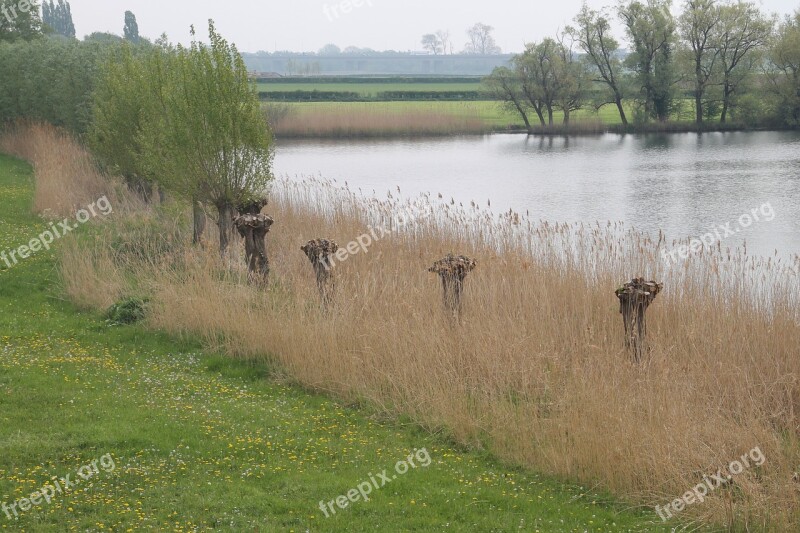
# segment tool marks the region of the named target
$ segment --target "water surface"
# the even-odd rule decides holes
[[[717,229],[724,237],[723,225],[739,232],[724,239],[724,246],[737,246],[746,241],[750,254],[768,255],[778,251],[782,257],[800,253],[800,132],[744,132],[734,133],[618,135],[612,134],[589,137],[530,137],[523,135],[498,135],[436,139],[360,141],[296,141],[279,143],[275,165],[278,176],[320,175],[381,196],[399,186],[405,197],[428,191],[467,204],[472,200],[497,212],[513,210],[553,222],[623,221],[628,226],[654,234],[663,229],[669,238],[698,237]],[[767,204],[772,208],[758,211],[759,220],[743,228],[738,219]]]

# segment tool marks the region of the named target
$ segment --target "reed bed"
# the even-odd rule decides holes
[[[145,295],[151,298],[149,323],[155,328],[202,340],[234,357],[271,363],[296,383],[395,416],[405,416],[466,446],[485,449],[509,463],[609,490],[639,506],[664,505],[757,446],[767,461],[738,475],[734,485],[714,491],[704,503],[690,506],[679,516],[690,524],[717,524],[741,531],[789,531],[800,517],[800,485],[792,478],[800,465],[800,375],[797,258],[752,258],[744,250],[710,249],[677,266],[667,268],[658,251],[676,243],[631,231],[619,223],[557,224],[510,212],[498,216],[475,204],[464,206],[436,196],[405,197],[399,189],[385,198],[365,197],[335,182],[310,178],[273,183],[267,212],[277,221],[267,239],[273,276],[267,291],[248,284],[243,259],[224,264],[212,248],[192,248],[188,211],[178,218],[165,209],[132,213],[97,228],[91,239],[72,239],[63,246],[61,272],[74,297],[98,304],[108,296]],[[614,289],[638,274],[664,283],[665,289],[648,311],[649,349],[642,365],[634,365],[623,347],[621,319]],[[335,267],[336,293],[334,306],[321,309],[311,266],[299,247],[311,238],[330,238],[344,247],[372,228],[386,228],[384,236]],[[466,280],[463,320],[454,323],[443,310],[439,279],[425,270],[449,252],[468,255],[479,263]]]
[[[270,122],[276,135],[283,138],[326,138],[381,137],[470,134],[488,133],[492,129],[480,117],[444,112],[432,108],[419,110],[403,108],[394,109],[390,106],[363,106],[357,110],[351,107],[329,108],[321,112],[308,109],[285,111],[288,107],[267,110],[267,114],[278,119]]]

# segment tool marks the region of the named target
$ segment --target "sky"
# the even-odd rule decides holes
[[[243,52],[287,50],[296,51],[315,51],[329,43],[380,50],[421,51],[421,35],[448,29],[457,52],[467,42],[466,29],[477,22],[493,25],[496,41],[504,52],[520,52],[526,43],[552,35],[569,23],[581,7],[583,0],[278,0],[70,0],[75,26],[79,37],[98,31],[122,34],[125,10],[131,10],[137,17],[141,35],[154,39],[166,32],[172,42],[189,41],[189,26],[195,24],[199,34],[204,32],[209,18],[214,19],[219,31]],[[765,12],[787,14],[800,8],[800,0],[756,0]],[[586,0],[592,8],[615,5],[617,0]],[[618,37],[622,38],[621,29],[617,26]]]

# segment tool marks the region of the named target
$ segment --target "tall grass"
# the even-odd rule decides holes
[[[798,261],[750,258],[744,250],[707,249],[680,267],[666,268],[658,250],[675,243],[629,231],[619,224],[570,225],[536,221],[512,212],[497,217],[476,205],[462,207],[428,195],[406,200],[400,191],[385,199],[364,198],[331,182],[310,179],[300,182],[277,181],[271,191],[269,214],[277,221],[267,239],[273,275],[269,291],[248,285],[243,260],[233,268],[221,264],[213,250],[194,249],[185,222],[165,213],[144,213],[100,227],[91,239],[74,239],[64,248],[61,271],[67,285],[84,301],[102,300],[97,280],[108,279],[120,292],[146,292],[151,299],[150,324],[176,334],[200,338],[237,358],[270,361],[300,384],[354,402],[366,402],[390,415],[406,415],[430,430],[443,432],[465,445],[482,448],[511,463],[605,488],[641,505],[666,504],[758,445],[767,462],[738,476],[733,486],[716,490],[704,503],[687,507],[681,517],[742,530],[788,531],[800,519],[800,490],[792,478],[800,463],[800,326],[798,322]],[[333,309],[321,310],[310,264],[298,247],[307,240],[323,236],[344,245],[378,225],[394,229],[409,210],[417,220],[336,266],[337,294]],[[666,288],[649,310],[649,350],[644,365],[634,365],[623,348],[622,324],[613,290],[636,274],[663,281]],[[456,325],[443,313],[439,281],[425,269],[450,251],[475,257],[479,266],[466,280],[464,319]]]
[[[277,136],[285,138],[311,137],[318,138],[367,137],[388,137],[422,135],[476,134],[490,132],[490,127],[479,117],[440,111],[432,107],[428,109],[405,109],[401,112],[389,106],[361,106],[357,108],[350,106],[330,107],[320,111],[303,108],[290,108],[295,112],[287,113],[275,113],[273,104],[267,106],[267,116],[274,119],[270,123]]]

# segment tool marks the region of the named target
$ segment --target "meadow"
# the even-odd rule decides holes
[[[213,250],[191,247],[188,211],[177,203],[155,209],[135,207],[86,237],[67,240],[60,249],[60,274],[66,295],[83,308],[99,311],[127,296],[148,297],[146,326],[189,341],[199,340],[213,352],[276,370],[289,381],[375,413],[380,419],[401,420],[511,465],[617,495],[634,506],[651,507],[642,531],[658,531],[661,522],[653,508],[679,498],[703,479],[758,446],[767,461],[744,472],[697,504],[687,507],[670,526],[716,526],[729,531],[788,531],[800,518],[800,491],[798,487],[800,387],[797,260],[750,258],[744,250],[705,249],[679,269],[666,267],[658,251],[678,245],[627,230],[618,224],[566,225],[533,220],[514,212],[497,217],[477,205],[462,207],[434,197],[405,198],[401,190],[387,198],[365,198],[322,179],[273,183],[267,212],[277,221],[267,240],[273,274],[267,291],[248,283],[242,257],[222,261]],[[344,246],[373,227],[395,228],[399,209],[421,214],[415,224],[386,236],[336,267],[337,293],[333,308],[321,310],[311,268],[298,247],[310,238],[329,237]],[[58,206],[72,185],[60,179],[87,157],[65,138],[59,150],[36,150],[36,146],[55,146],[51,133],[20,134],[5,149],[36,160],[38,205]],[[616,288],[638,274],[662,282],[665,288],[649,312],[649,349],[642,364],[634,364],[624,347]],[[455,324],[442,309],[440,282],[425,269],[448,252],[463,253],[478,261],[478,268],[467,278],[463,319]],[[476,504],[494,520],[495,509],[473,491]],[[592,517],[588,529],[608,530]]]
[[[503,463],[480,448],[467,449],[443,431],[426,431],[410,417],[352,397],[337,401],[314,392],[329,388],[303,382],[271,352],[281,346],[260,346],[258,358],[230,357],[223,346],[160,319],[159,299],[147,324],[118,325],[103,317],[103,310],[123,292],[145,293],[154,281],[127,274],[122,264],[102,273],[95,269],[105,260],[90,243],[100,238],[117,261],[136,257],[155,268],[167,255],[188,253],[180,244],[186,236],[181,206],[147,207],[130,198],[124,189],[95,172],[88,156],[78,144],[49,128],[38,128],[16,135],[0,137],[0,150],[30,159],[33,165],[0,154],[0,251],[14,248],[46,229],[52,217],[73,216],[75,206],[86,206],[100,194],[107,195],[115,209],[112,217],[84,226],[71,237],[9,269],[0,262],[0,504],[11,506],[51,482],[108,453],[114,462],[114,471],[100,471],[90,482],[27,511],[0,511],[0,529],[22,531],[291,531],[463,531],[618,532],[665,531],[648,511],[627,509],[593,486],[566,483]],[[369,502],[358,502],[326,519],[317,502],[329,501],[422,447],[430,454],[430,466],[412,470],[371,494]],[[332,357],[301,334],[293,342],[312,351],[321,372]],[[232,291],[260,299],[249,287],[220,278]],[[207,305],[190,293],[180,298],[194,313]],[[177,234],[155,235],[158,228],[176,223]],[[120,228],[155,239],[145,244]],[[88,271],[75,271],[76,262],[87,261]],[[138,289],[122,285],[142,282]]]

